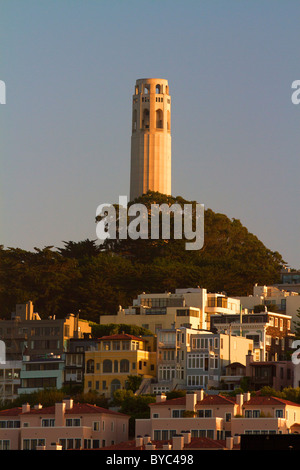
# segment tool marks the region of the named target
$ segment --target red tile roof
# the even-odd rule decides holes
[[[128,415],[94,405],[90,404],[83,403],[83,404],[79,403],[75,403],[71,409],[66,409],[64,414],[97,414],[95,413],[104,414],[108,414],[118,416],[129,417]],[[29,412],[26,412],[26,414],[47,415],[55,415],[55,406],[48,406],[50,407],[41,408],[37,409],[31,408]],[[22,414],[22,408],[14,408],[0,411],[0,416],[16,416]]]
[[[203,437],[194,438],[192,437],[190,443],[184,445],[184,450],[189,449],[223,449],[227,446],[225,440],[219,440],[219,441]],[[133,440],[97,449],[100,450],[145,450],[145,445],[140,446],[136,446],[135,440]],[[162,449],[164,444],[172,444],[172,440],[156,441],[155,440],[150,442],[157,447],[155,449]],[[234,449],[239,448],[239,445],[234,445]]]
[[[20,407],[15,407],[10,409],[0,410],[0,417],[5,416],[17,416],[21,414],[22,412],[22,408]]]
[[[235,397],[227,397],[220,395],[208,395],[204,396],[203,400],[197,401],[197,405],[209,405],[207,404],[215,405],[230,404],[234,404],[236,401]],[[182,397],[181,397],[163,401],[162,402],[154,403],[150,403],[149,406],[158,406],[156,405],[163,406],[181,406],[179,405],[185,406],[186,404],[186,396]]]
[[[300,406],[300,404],[279,398],[271,396],[267,396],[258,395],[250,397],[250,400],[244,403],[244,406],[251,405],[281,405],[279,404],[285,405],[296,406]]]

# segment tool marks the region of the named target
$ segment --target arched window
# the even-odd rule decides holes
[[[112,361],[107,359],[103,361],[103,373],[111,373],[112,371]]]
[[[94,371],[94,361],[93,359],[89,359],[87,362],[87,366],[86,371],[88,373],[93,373]]]
[[[149,121],[150,123],[149,114],[149,109],[145,108],[143,112],[142,128],[145,129],[149,129]]]
[[[126,359],[124,359],[120,361],[120,372],[123,373],[128,373],[129,371],[129,361]]]
[[[111,383],[111,396],[113,396],[114,392],[119,389],[121,388],[121,384],[119,380],[118,379],[114,379]]]
[[[146,85],[148,84],[144,85],[144,94],[148,95],[150,92],[150,85]]]
[[[163,127],[163,111],[161,109],[157,109],[156,112],[156,128],[162,129]]]
[[[162,93],[161,88],[163,87],[161,85],[157,84],[156,87],[156,94],[158,94]]]

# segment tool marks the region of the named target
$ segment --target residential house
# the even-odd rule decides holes
[[[184,397],[167,400],[165,395],[157,396],[157,402],[150,404],[150,419],[136,419],[136,436],[143,436],[147,435],[154,440],[167,440],[180,433],[184,430],[190,432],[193,437],[205,437],[218,440],[244,434],[273,434],[290,433],[295,424],[300,422],[300,404],[294,403],[273,397],[251,396],[250,393],[239,394],[234,397],[219,395],[205,395],[202,389],[193,393],[188,393]]]
[[[229,298],[224,294],[215,294],[207,293],[207,289],[199,288],[194,288],[176,289],[174,293],[169,292],[165,293],[140,294],[133,302],[133,305],[126,309],[120,307],[118,312],[114,315],[100,315],[99,324],[111,324],[109,323],[137,325],[146,328],[155,334],[161,329],[167,329],[183,327],[197,329],[202,329],[209,330],[210,326],[210,315],[226,313],[239,314],[240,310],[240,303],[238,299]]]
[[[235,315],[215,315],[211,317],[211,330],[215,332],[224,333],[240,336],[253,340],[253,355],[255,361],[265,361],[288,360],[294,339],[294,335],[291,331],[291,317],[287,315],[265,311],[258,313],[253,313],[243,314],[239,316]]]
[[[18,390],[21,384],[20,374],[22,366],[22,361],[7,361],[0,364],[0,402],[12,401],[18,397]]]
[[[113,397],[115,390],[126,388],[129,375],[138,376],[150,382],[156,375],[156,340],[154,336],[140,337],[123,333],[102,337],[97,340],[97,350],[90,350],[85,352],[85,368],[84,391],[95,390],[109,398]]]
[[[74,449],[97,449],[128,440],[128,426],[129,416],[90,404],[74,403],[72,399],[66,399],[61,403],[57,403],[53,406],[43,408],[40,404],[31,409],[30,404],[25,404],[21,407],[0,411],[0,449],[13,450],[34,450],[38,449],[49,450],[53,449],[54,442],[63,450]]]
[[[70,338],[79,338],[83,337],[84,333],[91,333],[91,328],[88,322],[80,319],[78,315],[70,314],[62,319],[57,319],[53,316],[46,319],[42,319],[39,314],[34,312],[34,304],[30,301],[25,304],[17,304],[16,309],[9,320],[0,319],[0,339],[5,343],[6,355],[6,360],[21,360],[25,350],[29,356],[51,353],[55,355],[61,355],[68,349],[68,345]]]
[[[23,359],[20,374],[21,385],[18,389],[18,394],[31,393],[48,388],[61,389],[64,383],[64,377],[65,361],[64,357],[59,355],[46,354],[43,356],[36,356],[31,358],[30,356],[23,356]]]

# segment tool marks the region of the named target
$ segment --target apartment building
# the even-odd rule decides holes
[[[156,340],[154,336],[140,337],[123,333],[102,337],[97,340],[97,349],[86,351],[85,356],[85,368],[84,391],[95,390],[109,398],[113,397],[115,390],[126,388],[129,375],[138,376],[151,380],[156,374]]]
[[[183,389],[202,388],[206,390],[212,387],[219,387],[227,365],[238,361],[242,364],[246,365],[246,357],[249,352],[253,350],[253,340],[244,337],[187,328],[182,327],[172,329],[160,330],[157,335],[157,378],[153,382],[151,386],[152,392],[157,394],[167,392],[177,388]]]
[[[211,317],[211,327],[212,331],[225,332],[238,336],[242,336],[253,340],[253,350],[254,360],[259,361],[266,361],[287,360],[292,349],[292,344],[294,340],[294,335],[291,331],[291,317],[287,315],[266,311],[258,313],[253,313],[243,314],[239,316],[233,315],[215,315]]]
[[[21,360],[25,350],[29,356],[51,353],[55,355],[62,355],[67,349],[70,338],[82,338],[84,333],[91,333],[91,328],[88,322],[79,319],[78,315],[70,314],[63,319],[57,319],[53,316],[43,320],[38,313],[34,312],[34,304],[30,301],[25,304],[16,304],[16,311],[12,313],[11,319],[7,320],[0,319],[0,338],[5,344],[5,348],[6,360]]]
[[[98,346],[97,343],[97,339],[93,339],[90,334],[84,334],[84,338],[71,338],[69,341],[69,345],[68,349],[65,354],[65,370],[64,385],[68,385],[71,387],[75,386],[84,387],[85,360],[85,352],[91,350],[96,351]]]
[[[245,376],[247,376],[249,380],[249,387],[253,390],[259,390],[265,387],[270,387],[276,390],[281,390],[288,387],[293,387],[294,383],[294,372],[296,367],[291,360],[283,361],[254,361],[251,352],[247,356],[246,361]]]
[[[146,328],[155,334],[161,329],[166,329],[184,327],[188,328],[209,330],[210,326],[210,316],[213,314],[225,314],[223,313],[240,314],[240,303],[238,299],[229,298],[224,294],[213,294],[207,293],[207,290],[202,288],[188,288],[184,289],[176,289],[174,293],[167,292],[167,293],[140,294],[133,302],[132,306],[126,309],[120,308],[118,312],[114,315],[100,315],[99,324],[108,324],[112,323],[137,325]]]
[[[21,385],[20,373],[22,366],[22,361],[7,361],[0,364],[0,402],[5,402],[15,400],[18,396],[18,391]]]
[[[235,397],[227,397],[220,395],[205,395],[202,389],[196,392],[188,393],[184,397],[167,400],[165,395],[157,396],[157,402],[150,404],[150,419],[136,419],[136,437],[149,435],[152,440],[167,440],[180,433],[184,430],[190,433],[192,437],[205,437],[217,440],[244,434],[288,434],[300,420],[300,405],[295,403],[273,397],[251,396],[250,393],[240,394]]]
[[[66,399],[61,403],[57,403],[53,406],[44,408],[40,405],[31,408],[29,404],[25,404],[21,407],[0,411],[0,449],[11,450],[53,450],[53,443],[57,444],[62,450],[75,449],[98,449],[109,445],[113,445],[128,439],[128,426],[129,416],[90,404],[75,404],[72,399]]]
[[[61,389],[64,383],[65,365],[65,360],[64,356],[48,354],[41,356],[35,356],[31,358],[30,356],[23,356],[23,359],[20,374],[21,385],[18,389],[18,394],[31,393],[44,389],[54,388],[55,389]]]
[[[268,310],[273,311],[290,316],[291,318],[291,331],[294,332],[294,322],[300,320],[297,316],[297,311],[300,307],[300,296],[298,291],[292,290],[293,284],[291,284],[289,290],[284,289],[279,286],[262,286],[255,284],[253,288],[253,294],[248,296],[237,297],[241,304],[243,309],[247,309],[249,312],[254,310],[258,306],[265,306]]]

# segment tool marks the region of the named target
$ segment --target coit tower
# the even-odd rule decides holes
[[[131,161],[130,186],[130,202],[150,190],[159,192],[167,195],[171,195],[171,98],[169,94],[169,88],[167,79],[146,78],[148,79],[138,79],[136,82],[132,105]]]

